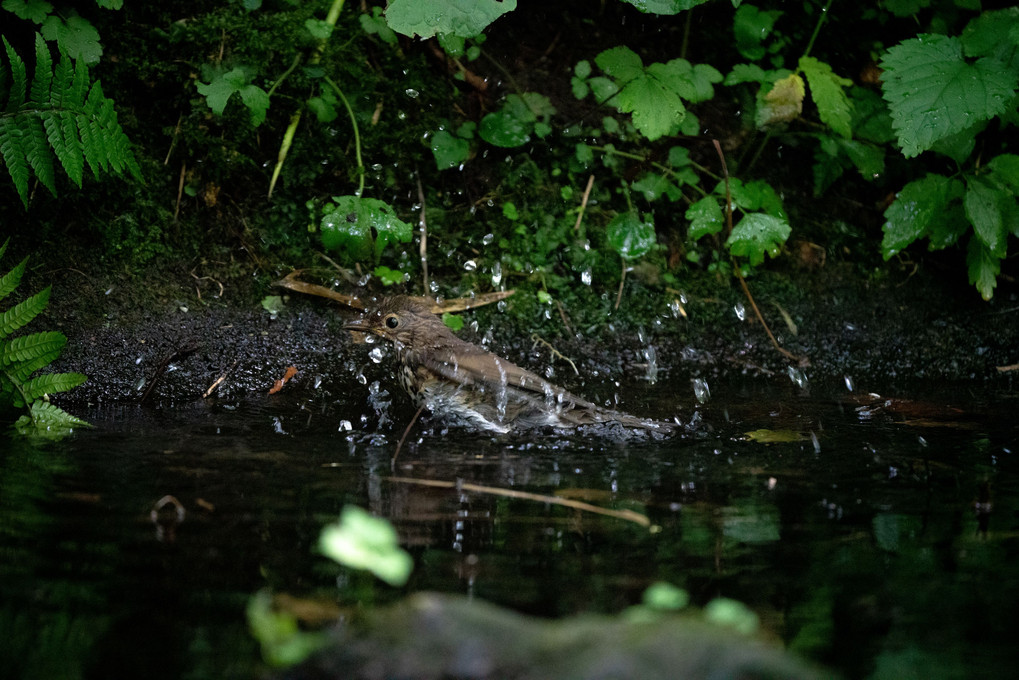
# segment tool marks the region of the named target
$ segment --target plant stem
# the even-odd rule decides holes
[[[326,83],[330,85],[346,109],[350,118],[354,135],[358,177],[359,177],[359,184],[358,189],[355,195],[361,197],[363,194],[365,179],[364,167],[362,159],[359,130],[354,113],[347,99],[340,89],[332,79],[327,76],[324,79]]]
[[[805,49],[801,58],[809,55],[816,40],[823,24],[828,15],[829,10],[834,0],[828,0],[825,6],[822,10],[814,31]]]

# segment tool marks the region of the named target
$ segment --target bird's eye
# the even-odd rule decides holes
[[[390,329],[396,329],[399,325],[399,321],[398,317],[394,314],[389,314],[385,319],[385,325]]]

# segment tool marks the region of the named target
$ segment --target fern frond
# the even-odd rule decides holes
[[[0,339],[5,338],[35,318],[47,305],[52,287],[48,287],[34,295],[28,298],[0,315]],[[0,344],[0,365],[9,363],[8,357]],[[12,343],[25,338],[16,338]]]
[[[54,70],[49,101],[51,107],[58,110],[66,108],[80,107],[83,101],[76,102],[73,96],[74,92],[72,88],[75,75],[75,70],[73,61],[69,59],[60,59]]]
[[[10,89],[10,94],[6,108],[6,112],[14,112],[18,110],[23,103],[25,95],[27,82],[25,64],[18,54],[14,50],[6,38],[1,38],[9,61],[12,78],[12,83]]]
[[[26,381],[33,373],[47,365],[56,359],[67,342],[66,337],[60,332],[50,331],[22,336],[0,343],[0,367],[7,375],[9,379],[19,385]]]
[[[82,184],[84,165],[83,152],[78,134],[76,117],[68,111],[62,110],[46,110],[39,113],[46,132],[47,141],[71,180],[81,189]]]
[[[26,209],[28,204],[28,185],[30,174],[26,147],[23,130],[19,127],[19,119],[14,117],[4,118],[0,117],[0,154],[15,185],[17,191]]]
[[[20,433],[25,434],[60,437],[68,430],[78,427],[92,427],[89,423],[69,414],[58,407],[45,401],[32,402],[30,409],[30,416],[23,416],[15,423],[15,427]]]
[[[37,115],[24,117],[24,125],[27,132],[24,138],[26,143],[27,159],[29,164],[39,180],[49,191],[54,197],[57,195],[54,170],[53,155],[48,144],[47,135],[41,118]]]
[[[21,407],[27,405],[21,399],[26,400],[30,404],[44,395],[53,394],[70,390],[86,381],[87,377],[79,373],[53,373],[40,375],[26,381],[21,387],[19,398],[15,398],[15,407]]]
[[[36,107],[46,105],[50,98],[53,75],[52,57],[45,41],[40,34],[36,32],[36,62],[29,97],[29,104]]]
[[[9,272],[0,278],[0,301],[8,295],[16,289],[23,275],[27,265],[28,257],[26,256],[22,261]],[[0,249],[0,256],[1,258],[6,247],[6,241]]]

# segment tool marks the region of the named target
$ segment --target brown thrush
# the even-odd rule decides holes
[[[377,305],[366,310],[362,317],[345,325],[346,329],[374,334],[394,343],[400,365],[400,383],[415,403],[458,425],[503,433],[511,430],[542,426],[565,428],[603,423],[618,423],[626,427],[663,432],[670,432],[674,426],[670,423],[650,421],[600,407],[565,390],[479,346],[458,338],[431,310],[430,305],[419,299],[399,296],[382,299]]]

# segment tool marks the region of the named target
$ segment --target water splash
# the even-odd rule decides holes
[[[693,389],[695,396],[700,404],[705,404],[710,398],[710,390],[707,382],[700,378],[694,378],[692,381]]]
[[[806,389],[808,382],[806,374],[803,370],[797,367],[790,366],[787,370],[790,380],[801,389]]]
[[[658,369],[656,351],[652,345],[649,345],[641,350],[641,351],[646,363],[646,368],[645,379],[651,384],[657,383]]]
[[[744,321],[746,316],[746,311],[744,306],[741,302],[737,302],[733,308],[735,313],[737,317],[740,321]]]

